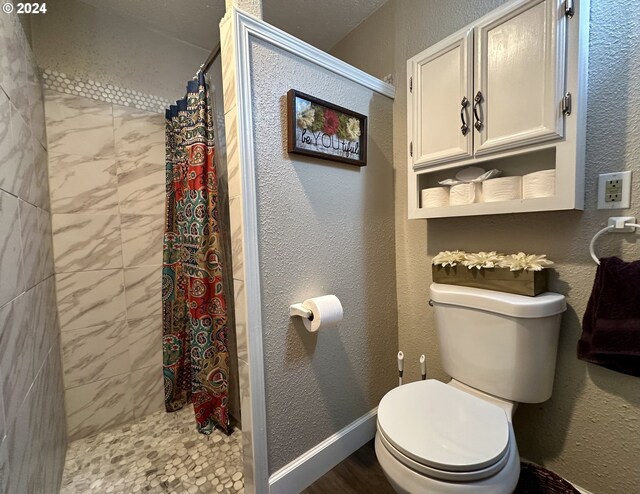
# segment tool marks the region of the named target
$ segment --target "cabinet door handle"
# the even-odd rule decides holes
[[[465,116],[465,110],[469,103],[469,100],[465,97],[464,96],[461,102],[460,116],[462,124],[461,127],[461,132],[464,137],[467,133],[469,129],[467,123],[466,125]]]
[[[474,103],[473,108],[475,119],[474,127],[475,127],[477,131],[480,131],[483,125],[483,123],[478,113],[478,109],[479,105],[483,100],[483,96],[481,92],[482,91],[478,91],[474,99]]]

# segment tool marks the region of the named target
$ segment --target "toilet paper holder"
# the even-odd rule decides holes
[[[304,307],[302,303],[298,303],[290,305],[289,309],[289,313],[290,317],[298,316],[312,321],[314,317],[313,312],[305,307]]]

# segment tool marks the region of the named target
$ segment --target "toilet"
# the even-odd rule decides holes
[[[387,478],[398,493],[424,494],[511,494],[517,486],[520,470],[519,455],[511,419],[518,403],[540,403],[549,399],[552,392],[561,315],[567,309],[564,295],[548,292],[532,297],[481,289],[433,283],[430,288],[431,301],[434,311],[443,368],[452,378],[447,384],[434,380],[419,381],[397,387],[386,394],[379,403],[375,449],[378,460]]]

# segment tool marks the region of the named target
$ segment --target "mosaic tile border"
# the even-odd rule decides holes
[[[40,68],[44,88],[67,94],[71,94],[105,102],[156,113],[163,113],[166,107],[173,102],[164,98],[117,86],[110,84],[106,84],[91,80],[69,77],[64,73],[49,69]]]

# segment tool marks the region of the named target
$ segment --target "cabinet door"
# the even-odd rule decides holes
[[[562,0],[523,0],[518,4],[509,4],[509,9],[498,9],[495,15],[488,16],[475,29],[475,55],[474,102],[477,106],[474,136],[475,155],[480,155],[555,139],[562,137],[564,132],[564,117],[562,106],[565,84],[565,18],[559,18]]]
[[[451,36],[409,60],[408,72],[411,78],[409,106],[410,134],[414,168],[468,158],[473,155],[473,130],[471,120],[472,72],[472,31],[468,28]],[[463,119],[467,127],[463,129]]]

